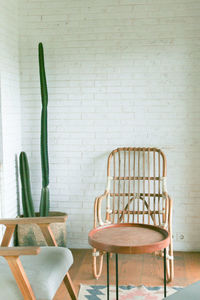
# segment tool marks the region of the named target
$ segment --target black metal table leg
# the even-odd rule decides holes
[[[166,248],[164,248],[164,297],[166,297]]]
[[[119,298],[118,283],[118,255],[116,252],[116,300],[120,299]]]
[[[109,254],[107,251],[107,300],[109,300]]]

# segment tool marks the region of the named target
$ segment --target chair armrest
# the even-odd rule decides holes
[[[17,257],[21,255],[38,255],[40,251],[40,247],[0,247],[0,256],[8,257],[9,256],[15,256]]]
[[[104,193],[105,194],[103,194],[96,198],[94,208],[94,227],[95,229],[97,225],[97,221],[100,225],[102,225],[105,223],[102,221],[101,212],[101,204],[102,200],[108,196],[109,193],[106,189]]]
[[[98,197],[96,198],[101,199],[102,199],[106,197],[109,193],[106,189],[105,192],[101,195]]]
[[[172,211],[173,201],[169,194],[166,192],[163,193],[164,197],[166,197],[167,201],[168,201],[169,211],[170,213]]]
[[[11,225],[28,224],[43,224],[60,223],[65,223],[67,219],[67,214],[62,216],[57,216],[39,217],[25,217],[6,219],[0,219],[0,224],[7,225]]]
[[[166,196],[168,200],[168,207],[169,207],[168,211],[168,215],[169,229],[170,233],[172,230],[172,219],[173,205],[173,201],[169,194],[167,193],[166,192]]]

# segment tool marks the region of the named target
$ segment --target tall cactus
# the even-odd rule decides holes
[[[28,160],[27,156],[25,152],[22,152],[21,151],[19,161],[20,159],[20,173],[22,192],[22,197],[23,213],[24,217],[33,217],[35,216],[34,209],[31,192],[30,176],[29,171],[29,167]]]
[[[42,180],[42,188],[41,192],[40,209],[40,216],[48,216],[49,208],[49,191],[48,187],[49,183],[49,173],[48,152],[48,144],[47,123],[47,113],[48,99],[48,95],[46,79],[45,71],[44,58],[44,54],[43,47],[42,43],[39,43],[38,49],[39,53],[39,69],[40,77],[41,99],[42,103],[41,122],[41,143],[40,147],[41,153],[41,158]]]
[[[44,55],[43,46],[40,42],[38,46],[39,60],[39,70],[40,78],[41,98],[42,105],[41,118],[41,137],[40,144],[41,158],[42,180],[42,186],[40,204],[40,216],[48,216],[49,210],[49,187],[48,189],[49,181],[49,174],[48,151],[47,118],[48,95],[46,79],[44,60]],[[23,207],[24,217],[33,217],[35,216],[32,198],[31,194],[31,190],[29,170],[28,160],[25,152],[21,152],[20,157],[20,174],[22,186],[22,201]]]

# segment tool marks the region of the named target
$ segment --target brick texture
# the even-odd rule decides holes
[[[0,209],[1,217],[15,217],[17,213],[17,195],[16,172],[16,158],[21,148],[21,122],[20,93],[19,55],[18,11],[18,1],[12,0],[5,1],[0,0],[0,48],[0,126],[0,179]]]
[[[40,133],[40,95],[37,56],[37,44],[42,40],[45,50],[46,69],[49,92],[49,141],[51,209],[68,212],[69,216],[67,224],[68,230],[68,242],[70,247],[88,247],[87,235],[93,224],[93,208],[94,198],[105,190],[106,178],[106,159],[111,150],[120,146],[156,146],[165,152],[168,162],[168,189],[174,200],[174,223],[175,250],[200,250],[199,232],[200,228],[200,187],[199,183],[200,173],[200,162],[199,158],[200,142],[199,132],[200,126],[199,112],[200,72],[200,2],[193,0],[85,0],[52,1],[42,0],[20,0],[20,52],[22,115],[22,132],[23,148],[28,154],[31,166],[32,186],[35,204],[39,206],[41,179],[39,145]],[[180,240],[180,233],[184,234],[184,239]]]

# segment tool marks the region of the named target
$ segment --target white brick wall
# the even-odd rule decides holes
[[[18,48],[19,44],[18,21],[18,1],[14,0],[0,0],[0,80],[0,102],[1,106],[0,111],[0,129],[1,141],[0,146],[1,148],[0,153],[1,181],[1,199],[0,203],[1,207],[1,216],[6,217],[15,217],[17,213],[16,172],[16,167],[15,158],[21,148],[21,136],[20,103],[19,63],[19,55]]]
[[[104,191],[106,175],[106,161],[108,153],[113,149],[120,146],[155,146],[163,149],[167,156],[168,164],[168,188],[174,200],[174,233],[183,233],[186,238],[182,241],[175,241],[175,250],[200,250],[199,232],[200,228],[200,184],[200,162],[199,158],[200,142],[199,128],[200,129],[199,107],[200,77],[200,1],[190,0],[83,0],[54,1],[40,0],[35,1],[20,0],[21,34],[20,38],[21,76],[23,147],[30,157],[33,192],[35,203],[39,204],[41,181],[39,145],[40,131],[40,95],[37,56],[37,45],[41,40],[44,45],[49,94],[49,137],[50,171],[51,209],[65,211],[69,214],[68,225],[68,241],[70,247],[87,247],[87,233],[92,227],[94,197]]]

